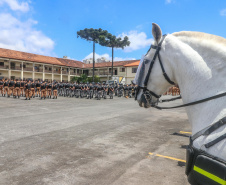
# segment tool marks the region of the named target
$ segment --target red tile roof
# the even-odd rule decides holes
[[[18,51],[6,49],[0,48],[0,57],[4,58],[17,59],[17,60],[30,61],[34,62],[45,63],[57,65],[63,65],[56,59],[58,58],[51,57],[40,55],[34,54]]]
[[[5,58],[14,59],[18,60],[35,62],[47,64],[57,65],[70,67],[81,68],[92,68],[93,66],[93,64],[86,64],[80,61],[73,60],[69,59],[62,58],[58,58],[46,56],[35,54],[18,51],[8,49],[0,48],[0,58]],[[136,62],[139,62],[139,60],[129,60],[125,61],[115,61],[113,64],[114,67],[123,66]],[[113,63],[109,62],[105,62],[103,63],[95,63],[95,67],[98,68],[107,67],[111,67]]]
[[[129,60],[125,61],[115,61],[113,64],[114,67],[123,66],[127,64],[128,64],[136,62],[140,62],[140,60]],[[106,62],[102,63],[95,63],[95,67],[97,68],[106,67],[110,67],[112,66],[112,62]],[[84,68],[92,68],[93,64],[85,64]]]
[[[60,60],[61,64],[61,65],[73,67],[78,68],[83,68],[84,67],[84,63],[79,61],[69,59],[61,58],[57,58],[59,62]]]
[[[124,65],[124,67],[137,66],[139,66],[140,60],[129,64]]]

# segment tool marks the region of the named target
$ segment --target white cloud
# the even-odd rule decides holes
[[[110,55],[108,54],[104,54],[100,55],[96,53],[95,54],[95,59],[97,59],[103,57],[104,57],[108,60],[110,60]],[[90,54],[86,56],[83,60],[93,58],[93,53],[90,53]]]
[[[29,9],[29,5],[28,2],[23,2],[19,3],[18,0],[0,0],[0,6],[3,6],[1,5],[7,4],[10,8],[11,10],[15,11],[28,12],[30,8]]]
[[[30,19],[24,22],[21,21],[15,17],[10,14],[6,13],[2,13],[1,15],[0,13],[0,47],[10,49],[22,51],[45,55],[53,55],[52,51],[54,47],[54,42],[40,31],[34,28],[34,25],[38,23],[37,21]]]
[[[220,11],[220,15],[222,16],[226,16],[226,9],[224,9]]]
[[[107,54],[104,54],[100,55],[96,53],[95,55],[95,59],[102,58],[100,57],[105,57],[106,59],[111,61],[112,59],[110,55],[106,53]],[[118,57],[114,57],[114,61],[120,61],[131,60],[135,60],[135,58],[130,58],[128,57],[124,58]],[[86,56],[83,60],[93,58],[93,53],[90,53],[90,54]]]
[[[139,32],[135,30],[132,30],[127,33],[123,33],[118,36],[124,38],[126,36],[130,37],[129,38],[130,43],[131,41],[130,46],[124,48],[125,53],[126,52],[130,52],[144,48],[148,46],[150,46],[153,41],[153,39],[148,39],[146,33],[142,32]]]
[[[120,61],[133,60],[137,60],[134,58],[128,58],[130,57],[123,58],[119,57],[115,57],[114,60],[115,61]]]

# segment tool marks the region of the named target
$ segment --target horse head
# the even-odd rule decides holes
[[[152,29],[152,33],[154,41],[147,53],[141,60],[140,64],[139,64],[135,79],[135,82],[138,86],[138,90],[136,99],[141,107],[147,108],[153,106],[157,104],[160,97],[168,88],[174,84],[174,79],[172,67],[170,62],[165,51],[165,46],[167,41],[167,37],[162,35],[161,28],[157,24],[153,23]]]

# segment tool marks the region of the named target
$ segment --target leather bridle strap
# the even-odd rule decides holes
[[[158,50],[157,56],[158,55],[159,62],[163,73],[163,75],[168,82],[173,85],[174,85],[176,84],[172,81],[170,79],[166,73],[162,63],[161,58]],[[151,45],[151,48],[156,49],[158,49],[160,46],[160,48],[159,51],[161,48],[161,44],[159,47],[159,45],[157,46]],[[163,37],[162,42],[164,39],[167,35],[163,35]],[[163,42],[159,43],[162,44],[162,43]]]
[[[226,96],[226,92],[219,94],[211,97],[200,100],[185,104],[177,106],[169,107],[165,107],[153,106],[153,107],[158,109],[160,110],[165,109],[169,109],[178,108],[185,107],[198,104],[201,103],[211,100],[225,96]]]
[[[153,67],[154,63],[156,59],[156,57],[158,57],[162,71],[165,78],[169,83],[174,85],[176,84],[172,81],[170,79],[166,73],[162,63],[161,58],[159,52],[161,50],[161,46],[164,40],[167,35],[163,35],[163,37],[161,41],[158,45],[158,46],[151,45],[151,48],[156,49],[155,55],[154,56],[151,62],[147,75],[144,82],[144,90],[148,89],[147,88],[148,81]],[[157,95],[157,97],[159,96],[154,93],[156,98]]]
[[[161,60],[159,52],[158,54],[159,61],[163,74],[163,75],[168,82],[173,85],[174,85],[176,84],[172,81],[170,79],[166,73]]]

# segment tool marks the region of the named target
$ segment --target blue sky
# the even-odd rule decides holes
[[[220,0],[133,0],[63,0],[0,0],[0,47],[5,48],[51,56],[59,57],[61,58],[65,55],[72,59],[82,60],[92,55],[92,44],[77,37],[76,32],[85,28],[102,28],[117,36],[123,36],[127,35],[130,39],[132,45],[122,50],[118,48],[115,52],[115,60],[140,59],[142,55],[146,53],[152,41],[151,29],[152,27],[152,22],[159,24],[162,29],[163,33],[170,33],[187,30],[190,31],[200,31],[226,37],[226,0]],[[111,49],[96,45],[96,58],[102,56],[109,58],[111,57]]]

